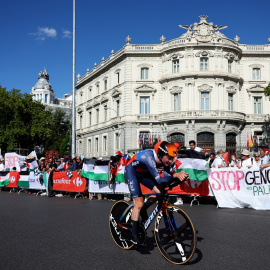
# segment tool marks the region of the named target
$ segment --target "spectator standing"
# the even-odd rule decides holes
[[[209,168],[212,168],[213,167],[213,163],[216,157],[215,153],[211,152],[213,153],[210,153],[210,156],[208,162],[209,160]]]
[[[255,164],[256,164],[258,168],[260,168],[261,162],[260,155],[257,153],[255,153],[254,156],[255,160]]]
[[[237,165],[238,160],[237,159],[235,155],[233,153],[231,156],[231,161],[229,165],[231,167],[236,167]]]
[[[209,158],[209,156],[207,152],[201,152],[202,149],[198,147],[196,149],[196,142],[194,140],[190,140],[189,143],[190,149],[182,150],[178,151],[180,158],[181,156],[184,157],[191,158],[204,159]],[[197,151],[198,150],[200,151]]]
[[[4,166],[2,159],[0,159],[0,171],[4,171],[5,167]]]
[[[213,163],[213,167],[216,168],[222,168],[226,167],[226,163],[223,157],[225,152],[221,149],[220,148],[217,152],[217,155]]]
[[[249,169],[253,167],[253,168],[257,168],[257,166],[255,160],[252,158],[250,158],[250,152],[247,150],[243,150],[241,154],[242,156],[241,164],[238,165],[238,167],[239,169],[243,167],[244,168],[249,168]]]
[[[75,160],[71,159],[69,161],[70,166],[69,164],[69,167],[66,169],[69,171],[76,171],[77,169],[77,163],[73,161]]]
[[[261,161],[262,166],[263,164],[267,164],[269,162],[269,158],[266,154],[264,149],[261,149],[260,152],[260,158],[262,162]]]
[[[76,158],[77,170],[80,170],[81,172],[83,165],[83,163],[80,156],[77,156]]]
[[[64,167],[65,163],[64,162],[64,158],[60,158],[60,163],[58,167],[56,168],[61,172],[63,172],[64,171]]]

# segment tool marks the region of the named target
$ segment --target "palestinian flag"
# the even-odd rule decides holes
[[[87,164],[83,163],[83,167],[81,173],[81,177],[87,178],[88,179],[92,179],[94,174],[94,164]]]
[[[0,187],[4,187],[8,185],[9,183],[9,177],[10,173],[7,171],[2,171],[4,172],[0,172]]]
[[[9,180],[8,178],[9,184],[5,186],[7,187],[11,187],[14,188],[18,187],[18,181],[19,183],[20,176],[19,172],[10,172],[9,175]]]
[[[178,159],[175,164],[176,166],[176,172],[184,171],[189,174],[189,176],[191,180],[202,181],[206,180],[208,178],[207,175],[208,162],[207,161],[202,159],[186,158],[180,158],[182,159]]]
[[[31,158],[27,158],[26,160],[28,168],[29,166],[30,171],[34,171],[34,169],[38,167],[38,164],[35,158],[33,157]]]
[[[29,187],[29,173],[27,172],[20,172],[20,176],[17,186],[20,187]]]

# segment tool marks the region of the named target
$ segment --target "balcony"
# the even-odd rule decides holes
[[[265,114],[247,114],[246,117],[246,121],[249,122],[263,122],[268,121],[269,117],[269,115]]]
[[[160,120],[163,121],[173,121],[177,120],[202,119],[218,119],[231,120],[244,121],[245,119],[245,114],[243,113],[231,111],[211,110],[194,110],[192,111],[180,111],[164,113],[160,115]]]

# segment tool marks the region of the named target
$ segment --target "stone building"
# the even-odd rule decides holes
[[[72,112],[72,95],[70,94],[66,94],[61,98],[55,98],[55,94],[53,89],[50,83],[49,82],[49,76],[46,69],[45,68],[43,73],[41,70],[38,76],[38,81],[34,87],[32,87],[31,95],[32,94],[34,95],[32,99],[41,101],[42,104],[46,105],[46,109],[52,109],[54,112],[57,108],[64,111],[67,117],[71,118]]]
[[[247,138],[253,137],[259,144],[262,139],[262,126],[269,117],[270,109],[270,102],[263,91],[270,81],[270,45],[247,45],[239,43],[240,39],[237,35],[233,41],[220,32],[225,26],[218,27],[212,23],[207,22],[207,16],[200,16],[200,21],[189,26],[179,25],[188,31],[175,39],[166,42],[164,35],[160,39],[160,44],[137,45],[131,44],[131,38],[127,37],[125,46],[116,53],[112,51],[108,60],[103,58],[100,64],[95,66],[83,76],[78,75],[76,98],[76,137],[77,153],[87,157],[96,156],[108,157],[118,150],[125,152],[150,147],[159,139],[164,140],[176,141],[183,145],[188,146],[188,141],[194,139],[200,147],[210,150],[215,150],[219,148],[228,149],[233,152],[247,146]]]

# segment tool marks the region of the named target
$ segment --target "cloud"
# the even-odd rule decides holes
[[[68,30],[62,30],[63,38],[71,38],[72,36],[72,32]]]
[[[44,27],[38,27],[38,31],[33,33],[30,33],[28,34],[36,36],[36,39],[39,40],[45,40],[47,38],[53,38],[57,36],[57,32],[54,28]]]

